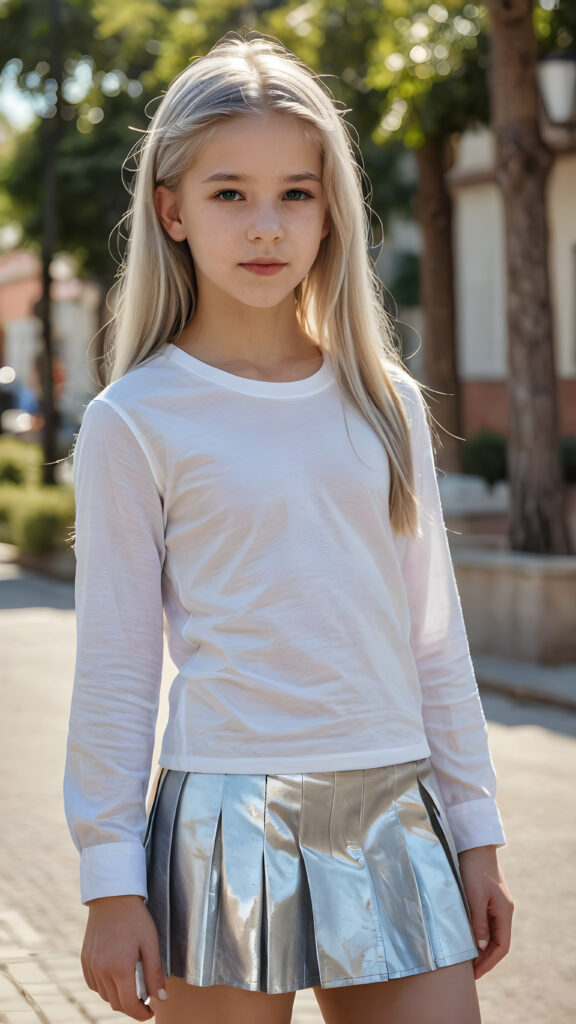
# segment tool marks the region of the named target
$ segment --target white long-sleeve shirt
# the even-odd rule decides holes
[[[161,680],[164,627],[170,654],[178,670],[169,690],[169,717],[158,762],[162,767],[196,772],[280,774],[370,768],[431,756],[457,849],[505,842],[495,799],[496,782],[443,519],[430,435],[418,389],[407,379],[398,385],[409,417],[422,536],[408,539],[390,529],[388,456],[378,437],[338,386],[331,357],[326,351],[320,371],[294,382],[267,382],[243,378],[206,364],[172,344],[165,344],[150,358],[105,388],[87,406],[74,453],[77,652],[64,784],[65,809],[72,837],[81,854],[81,900],[131,893],[147,896],[144,846],[146,808]]]

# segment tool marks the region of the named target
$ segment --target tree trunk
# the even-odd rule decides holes
[[[419,185],[413,208],[422,232],[423,246],[421,266],[421,302],[425,321],[424,357],[426,384],[440,393],[432,403],[432,413],[448,433],[441,437],[443,447],[438,454],[438,464],[444,471],[461,471],[461,417],[456,345],[452,226],[452,204],[446,181],[448,139],[428,139],[415,153],[419,169]]]
[[[537,45],[533,27],[533,0],[487,0],[491,21],[490,81],[492,105],[492,125],[496,142],[496,175],[503,197],[507,242],[507,316],[509,347],[510,407],[508,446],[511,500],[508,533],[512,550],[540,553],[571,553],[565,505],[566,493],[561,466],[558,427],[553,323],[550,296],[546,183],[553,156],[540,137],[538,121],[539,106],[536,75]]]
[[[51,47],[51,77],[57,81],[57,93],[56,112],[54,116],[45,118],[42,125],[44,138],[44,170],[42,199],[43,221],[42,246],[42,295],[39,305],[39,310],[43,328],[43,350],[40,366],[42,387],[44,423],[43,434],[43,484],[51,485],[55,484],[55,462],[57,458],[57,439],[58,417],[54,396],[53,344],[50,266],[54,251],[56,227],[56,178],[59,140],[61,124],[60,108],[61,100],[62,64],[60,45],[60,13],[59,0],[49,0]]]

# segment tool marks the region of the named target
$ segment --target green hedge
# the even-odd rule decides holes
[[[40,485],[42,476],[41,469],[43,454],[40,444],[28,442],[3,434],[0,438],[0,485],[7,483],[19,485]]]
[[[55,550],[72,547],[72,535],[75,517],[75,505],[73,488],[69,486],[37,487],[29,486],[18,486],[6,483],[0,486],[0,540],[14,544],[22,551],[34,554],[44,554]]]
[[[490,485],[507,478],[507,463],[506,440],[504,436],[490,430],[483,428],[464,443],[462,451],[462,468],[464,473],[484,478]]]
[[[0,542],[9,543],[13,543],[12,539],[11,520],[11,511],[21,502],[22,488],[10,483],[0,483]]]
[[[462,451],[462,467],[464,473],[484,478],[491,485],[508,478],[507,453],[507,447],[506,438],[502,434],[483,428],[464,443]],[[576,483],[576,437],[561,438],[560,445],[560,452],[564,478],[567,483]]]
[[[0,541],[15,544],[21,551],[33,554],[44,554],[59,549],[72,547],[72,538],[75,516],[75,508],[73,487],[69,485],[43,486],[42,481],[42,467],[43,453],[41,445],[6,435],[0,435]]]

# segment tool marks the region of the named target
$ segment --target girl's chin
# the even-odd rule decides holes
[[[261,310],[269,310],[280,308],[284,305],[293,305],[295,289],[301,282],[297,282],[292,286],[287,287],[286,282],[280,283],[279,279],[282,275],[267,277],[245,273],[247,280],[242,288],[229,290],[211,281],[204,282],[198,281],[199,306],[217,312],[223,312],[235,308]]]
[[[267,310],[280,309],[284,305],[288,304],[292,305],[294,300],[294,290],[287,293],[284,290],[280,295],[271,293],[267,295],[250,293],[238,297],[230,296],[229,300],[232,304],[237,303],[242,307],[257,310]]]

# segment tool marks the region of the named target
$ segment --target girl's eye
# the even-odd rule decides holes
[[[286,192],[285,196],[292,200],[296,199],[298,201],[314,198],[313,195],[306,191],[301,189],[291,189]],[[237,190],[228,189],[219,191],[214,198],[221,199],[227,202],[230,201],[237,201],[235,197],[243,198]]]
[[[239,192],[235,190],[222,190],[216,194],[215,198],[224,198],[226,202],[231,196],[240,196]]]
[[[290,189],[286,194],[287,196],[296,194],[299,199],[310,199],[314,197],[310,193],[305,191],[301,189]]]

